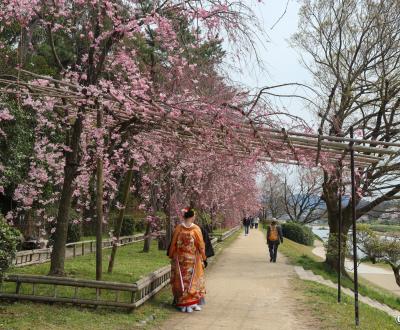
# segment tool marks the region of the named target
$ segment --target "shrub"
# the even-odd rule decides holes
[[[135,224],[135,228],[134,231],[137,232],[145,232],[147,221],[143,218],[138,220],[139,219],[134,220]]]
[[[133,235],[133,234],[135,230],[135,221],[132,217],[128,216],[124,217],[124,218],[122,223],[120,236],[126,236]]]
[[[298,243],[305,245],[312,246],[314,243],[314,236],[312,231],[311,228],[305,226],[301,224],[293,222],[290,222],[282,224],[282,228],[283,236]]]
[[[267,230],[272,221],[273,220],[261,220],[261,225],[263,229]]]
[[[19,243],[21,234],[18,230],[10,226],[6,223],[2,217],[0,217],[0,279],[2,278],[4,273],[10,266],[15,255],[18,243]]]
[[[80,241],[81,237],[81,232],[80,225],[78,224],[74,224],[70,222],[68,225],[67,239],[67,243],[77,242]]]

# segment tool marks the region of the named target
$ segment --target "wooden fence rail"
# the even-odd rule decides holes
[[[219,238],[220,241],[222,241],[228,238],[229,237],[233,234],[240,229],[240,226],[237,226],[223,233],[222,234]]]
[[[51,302],[68,303],[95,306],[120,307],[131,309],[135,309],[156,294],[169,283],[171,274],[171,267],[169,265],[161,268],[132,284],[102,281],[57,277],[33,275],[6,275],[3,282],[0,285],[0,299],[19,300],[27,300],[41,302]],[[220,238],[213,238],[211,241],[214,247],[219,242],[224,240],[236,232],[241,227],[236,227],[220,235]],[[130,241],[126,238],[121,238],[126,245],[135,240]],[[83,251],[81,245],[75,244],[80,247],[74,252]]]
[[[13,263],[15,267],[20,267],[29,265],[38,264],[50,261],[51,254],[52,248],[43,248],[45,249],[26,250],[17,252]],[[96,246],[95,240],[89,240],[83,241],[70,243],[66,244],[66,258],[74,258],[77,256],[81,256],[86,254],[95,252]],[[119,238],[118,243],[120,245],[127,245],[135,242],[144,240],[144,234],[135,234],[137,235],[124,236]],[[111,248],[113,244],[112,239],[107,239],[103,241],[103,249]]]

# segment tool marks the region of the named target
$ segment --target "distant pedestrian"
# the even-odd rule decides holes
[[[243,223],[243,224],[245,231],[245,235],[246,237],[249,233],[250,219],[250,218],[245,216],[242,221]]]
[[[254,227],[254,217],[250,217],[250,228],[253,229]]]
[[[254,223],[255,229],[258,229],[259,222],[260,220],[258,216],[257,215],[254,219]]]
[[[276,262],[278,247],[280,243],[283,243],[283,239],[282,230],[275,220],[274,219],[269,227],[268,226],[267,233],[267,242],[269,249],[270,258],[270,262]]]

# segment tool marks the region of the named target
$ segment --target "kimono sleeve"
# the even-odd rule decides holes
[[[196,247],[201,255],[202,256],[202,260],[206,260],[207,258],[205,254],[205,245],[202,234],[200,228],[196,228],[194,232],[195,239],[195,243]]]

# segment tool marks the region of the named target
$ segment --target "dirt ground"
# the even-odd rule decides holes
[[[176,329],[182,330],[217,329],[274,329],[285,330],[317,329],[319,328],[308,314],[302,307],[301,300],[297,293],[292,289],[291,281],[296,276],[293,267],[287,263],[283,256],[279,254],[277,263],[270,263],[263,233],[258,230],[252,229],[249,236],[242,235],[218,256],[218,259],[206,273],[206,285],[207,289],[206,304],[201,312],[185,313],[178,312],[158,328],[169,330]]]

